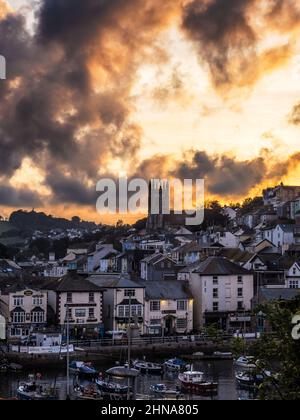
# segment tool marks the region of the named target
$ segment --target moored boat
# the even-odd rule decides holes
[[[243,372],[236,374],[236,380],[238,384],[241,388],[256,388],[263,383],[266,378],[270,378],[272,376],[271,372],[265,371],[264,374],[260,374]]]
[[[79,376],[87,378],[95,378],[97,375],[97,371],[91,364],[79,361],[72,361],[69,366],[70,370],[70,372],[72,372],[78,375]]]
[[[161,375],[163,372],[163,366],[159,364],[145,361],[138,361],[138,360],[133,363],[133,367],[141,373],[146,374]]]
[[[253,370],[256,368],[255,359],[254,357],[250,356],[241,356],[235,361],[235,365],[238,367],[245,369]]]
[[[97,388],[95,385],[90,385],[86,387],[82,386],[78,386],[74,387],[74,395],[76,400],[84,400],[89,401],[87,400],[96,401],[102,401],[103,397],[101,393]]]
[[[233,353],[229,352],[218,352],[218,351],[213,353],[213,357],[217,360],[233,360]]]
[[[115,400],[127,400],[128,394],[131,394],[131,390],[128,386],[116,383],[117,382],[107,381],[104,380],[100,378],[96,380],[96,384],[104,399]]]
[[[58,400],[57,390],[47,385],[42,384],[36,382],[34,375],[30,375],[28,382],[19,385],[17,392],[17,398],[20,400],[31,400],[29,401],[38,400]]]
[[[178,378],[182,386],[183,390],[192,394],[207,395],[214,395],[218,393],[218,382],[209,382],[204,379],[204,373],[191,370],[183,373],[180,373]]]
[[[232,360],[233,358],[233,354],[230,352],[218,352],[218,351],[211,354],[206,354],[202,352],[199,352],[195,353],[189,357],[191,361],[192,360],[194,361],[213,360],[211,361],[217,360],[215,361],[222,360]]]
[[[157,395],[169,397],[172,396],[178,396],[181,394],[179,389],[174,389],[176,390],[170,389],[169,390],[165,384],[155,384],[157,385],[152,385],[150,386],[150,390],[155,394]]]
[[[172,359],[170,359],[164,363],[164,367],[165,366],[167,370],[174,371],[180,371],[186,367],[186,362],[183,361],[183,360],[176,358]]]

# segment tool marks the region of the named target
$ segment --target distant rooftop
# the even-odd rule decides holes
[[[205,261],[201,262],[198,266],[193,272],[201,274],[202,276],[207,275],[248,275],[252,273],[247,270],[225,258],[221,257],[208,257]]]

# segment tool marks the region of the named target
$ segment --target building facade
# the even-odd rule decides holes
[[[211,324],[217,324],[222,329],[226,330],[231,329],[237,329],[246,324],[250,326],[251,317],[249,313],[254,292],[254,281],[253,274],[249,271],[236,264],[222,257],[209,257],[203,262],[202,262],[189,273],[184,273],[189,276],[189,283],[190,289],[194,298],[194,328],[200,330],[203,326]]]
[[[60,279],[47,283],[49,304],[56,314],[56,322],[63,330],[69,323],[70,329],[70,334],[73,338],[78,339],[87,337],[94,338],[98,338],[103,332],[103,291],[98,287],[80,275],[75,271],[70,271],[68,274]]]
[[[16,285],[2,292],[0,298],[1,311],[6,320],[7,332],[7,337],[10,339],[19,339],[23,337],[27,337],[32,331],[46,326],[47,322],[47,292],[42,290],[23,287]]]
[[[144,285],[137,282],[132,281],[124,276],[120,275],[108,275],[101,274],[97,275],[89,276],[89,281],[99,287],[103,290],[103,299],[104,303],[103,314],[103,319],[105,331],[122,331],[127,330],[130,322],[136,326],[136,330],[141,334],[144,334],[145,289]]]
[[[187,283],[178,281],[167,280],[163,281],[154,281],[144,282],[146,290],[145,305],[145,329],[147,334],[152,335],[163,335],[186,334],[190,333],[193,329],[193,298],[188,287]]]

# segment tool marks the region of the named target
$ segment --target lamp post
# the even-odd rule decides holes
[[[70,305],[66,304],[66,317],[67,335],[67,395],[66,399],[69,400],[70,400],[70,354],[69,350],[70,340],[70,333],[69,306]]]

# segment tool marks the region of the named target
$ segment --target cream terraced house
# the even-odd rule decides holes
[[[114,274],[106,274],[102,273],[90,276],[88,280],[103,290],[104,309],[103,310],[103,320],[106,331],[116,331],[125,330],[128,328],[130,316],[130,306],[131,308],[131,322],[136,324],[138,332],[141,334],[145,334],[144,319],[145,295],[145,285],[131,280],[126,275]]]
[[[34,329],[38,329],[47,325],[47,292],[41,289],[18,285],[5,288],[1,293],[0,298],[0,308],[2,313],[6,320],[7,330],[7,337],[10,339],[19,339],[23,337],[27,337]]]
[[[91,338],[98,338],[103,332],[103,290],[90,282],[83,276],[78,274],[76,270],[70,270],[64,277],[47,282],[45,287],[48,289],[48,300],[51,307],[56,315],[56,323],[64,329],[68,321],[70,328],[70,334],[73,339]]]
[[[146,292],[145,303],[145,328],[146,334],[153,335],[161,335],[188,334],[193,330],[193,297],[186,282],[175,280],[162,280],[160,281],[147,281],[141,282],[144,284]]]

